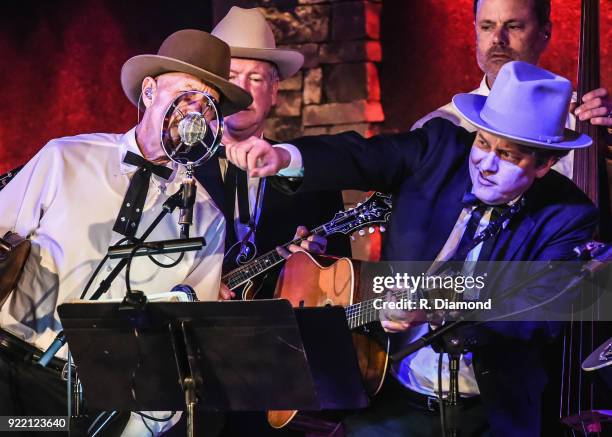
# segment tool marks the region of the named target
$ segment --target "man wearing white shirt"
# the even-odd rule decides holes
[[[87,134],[51,140],[0,193],[0,235],[11,230],[29,238],[32,244],[32,252],[26,263],[21,279],[0,311],[0,412],[4,415],[66,415],[65,382],[61,380],[59,371],[67,350],[61,350],[48,369],[42,369],[33,362],[32,356],[47,348],[61,327],[56,309],[58,305],[80,298],[97,265],[104,257],[109,246],[141,235],[159,214],[165,201],[179,189],[185,176],[184,168],[169,162],[161,147],[160,132],[165,111],[169,104],[184,91],[198,91],[208,93],[227,115],[250,105],[251,95],[229,82],[229,47],[218,38],[197,30],[181,30],[167,37],[156,55],[139,55],[128,60],[122,68],[121,83],[128,100],[145,111],[139,124],[125,134]],[[181,282],[192,287],[200,300],[217,300],[219,291],[225,226],[223,215],[202,186],[197,187],[192,235],[204,237],[206,244],[200,251],[186,253],[174,268],[163,268],[142,257],[133,259],[130,275],[131,285],[147,293],[165,292]],[[149,236],[150,241],[179,238],[178,211],[165,216]],[[123,271],[100,299],[121,298],[127,293]],[[117,263],[109,261],[93,280],[85,299],[89,299],[98,285]],[[168,264],[177,259],[178,254],[156,256],[159,263]],[[137,189],[143,205],[126,201]],[[144,182],[140,188],[131,185],[138,176]]]

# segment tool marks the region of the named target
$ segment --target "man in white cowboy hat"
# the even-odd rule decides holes
[[[135,56],[124,64],[121,73],[121,84],[129,100],[144,111],[139,124],[124,134],[87,134],[50,140],[0,193],[0,235],[11,230],[28,237],[32,244],[32,252],[26,263],[22,277],[0,313],[0,411],[5,415],[66,415],[66,387],[60,376],[67,350],[63,348],[45,369],[35,365],[34,357],[47,348],[61,327],[56,309],[58,305],[79,298],[90,299],[93,292],[117,263],[107,261],[97,275],[96,267],[105,257],[108,247],[122,240],[139,237],[159,214],[165,201],[178,191],[186,171],[167,159],[160,144],[160,131],[164,112],[172,100],[185,90],[208,92],[227,115],[250,106],[251,96],[229,81],[230,48],[219,39],[199,30],[180,30],[165,39],[157,54]],[[218,296],[223,250],[225,222],[222,214],[203,187],[198,186],[191,234],[204,237],[207,244],[200,251],[184,253],[181,261],[172,268],[161,268],[144,257],[135,258],[131,264],[130,280],[146,293],[167,292],[180,283],[192,286],[200,300],[216,300]],[[179,238],[178,215],[176,210],[161,221],[149,236],[149,241]],[[125,272],[121,272],[102,299],[123,297],[126,293]],[[177,255],[158,257],[163,264],[170,264]],[[82,296],[90,279],[89,291]],[[162,427],[152,421],[149,426]]]
[[[472,91],[473,94],[488,95],[500,69],[507,62],[520,60],[537,65],[541,56],[548,46],[552,37],[551,0],[474,0],[473,5],[476,40],[476,60],[484,75],[479,87]],[[577,115],[580,120],[589,120],[592,124],[606,127],[612,133],[612,102],[607,89],[602,87],[591,91],[583,96],[582,104],[578,106],[574,100],[571,105],[572,109],[567,117],[566,126],[574,130]],[[430,119],[442,117],[471,131],[473,127],[460,116],[453,104],[449,103],[426,115],[413,124],[412,129],[420,128]],[[552,167],[568,177],[572,177],[573,168],[571,152]]]
[[[252,253],[263,254],[291,240],[295,233],[300,236],[307,234],[307,228],[313,228],[327,222],[339,211],[344,208],[340,191],[307,193],[299,196],[288,196],[267,186],[265,179],[251,178],[221,158],[218,166],[213,160],[196,170],[196,177],[208,189],[216,203],[223,208],[228,224],[226,239],[226,270],[234,268],[236,256],[244,246],[253,248]],[[279,82],[292,76],[300,69],[304,61],[303,55],[296,50],[277,48],[273,33],[265,18],[257,8],[247,9],[234,6],[210,33],[229,44],[231,53],[230,81],[250,93],[254,100],[249,107],[225,118],[223,142],[227,146],[251,137],[263,138],[266,119],[276,102]],[[331,254],[342,256],[350,255],[350,246],[346,237],[331,237],[327,247],[327,241],[319,236],[312,236],[301,244],[301,248],[315,252],[322,252],[328,249]],[[279,269],[274,269],[266,278],[260,296],[271,296]],[[228,291],[225,297],[231,297]]]
[[[590,239],[597,224],[597,211],[585,195],[568,179],[550,169],[555,161],[570,150],[589,146],[592,139],[564,128],[565,115],[571,96],[571,82],[526,62],[511,62],[502,67],[488,97],[462,93],[453,98],[457,111],[478,129],[474,134],[441,118],[433,119],[422,129],[407,133],[365,139],[353,133],[297,139],[282,148],[273,148],[263,140],[251,139],[227,149],[229,159],[255,176],[271,176],[283,169],[284,174],[303,177],[297,191],[316,189],[371,189],[393,193],[395,205],[382,251],[382,259],[390,261],[478,261],[540,261],[572,259],[574,247]],[[539,339],[549,336],[555,327],[544,322],[534,323],[521,322],[512,324],[487,324],[480,327],[496,340],[462,356],[459,377],[461,435],[539,436],[541,396],[546,380]],[[431,348],[424,348],[394,366],[383,392],[366,411],[346,420],[347,434],[358,436],[441,435],[437,406],[437,366],[432,366]],[[395,311],[381,313],[383,327],[390,333],[401,333],[418,324],[418,313]],[[501,304],[533,302],[556,293],[563,285],[552,281],[518,294],[515,300]],[[524,276],[523,263],[509,263],[497,284],[508,284]],[[521,205],[501,221],[494,216],[499,209],[506,210],[508,205]],[[289,184],[280,176],[274,181],[288,191],[296,189],[295,181]],[[442,390],[448,394],[448,374],[444,371]],[[474,237],[478,233],[490,236],[478,244]]]

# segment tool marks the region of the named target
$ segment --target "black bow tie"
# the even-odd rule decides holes
[[[479,199],[471,192],[466,192],[462,198],[462,202],[465,207],[474,207],[461,240],[453,257],[454,261],[465,260],[469,251],[481,242],[492,239],[501,231],[506,221],[509,220],[519,212],[524,204],[524,198],[522,198],[511,206],[506,204],[500,205],[487,205]],[[489,224],[477,237],[476,232],[483,215],[488,208],[492,208]],[[481,252],[479,259],[487,259],[489,255]]]
[[[147,160],[141,156],[134,153],[128,150],[123,160],[124,163],[136,166],[141,169],[145,169],[150,172],[166,180],[172,175],[173,170],[163,165],[158,165],[151,162]]]
[[[152,173],[166,180],[172,175],[173,170],[162,165],[157,165],[132,152],[128,151],[123,161],[124,163],[133,165],[139,167],[132,177],[118,216],[114,225],[113,230],[118,233],[128,237],[133,237],[137,230],[147,195],[150,179]]]

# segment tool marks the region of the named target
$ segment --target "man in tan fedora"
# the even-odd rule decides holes
[[[164,111],[172,100],[186,89],[209,93],[227,115],[249,106],[252,100],[249,94],[229,81],[230,54],[228,46],[216,37],[198,30],[181,30],[167,37],[156,54],[139,55],[128,60],[121,70],[121,84],[129,100],[143,110],[142,120],[125,134],[87,134],[50,140],[0,193],[0,234],[12,230],[31,239],[32,252],[26,263],[22,277],[0,312],[0,412],[4,415],[66,415],[66,383],[60,378],[67,352],[64,346],[45,368],[37,366],[32,357],[39,356],[62,328],[56,309],[58,305],[79,298],[89,299],[117,262],[106,262],[98,272],[96,268],[105,257],[108,247],[122,240],[139,237],[158,215],[168,197],[179,190],[185,171],[165,158],[160,142],[160,130]],[[192,286],[200,300],[217,300],[220,280],[225,224],[222,214],[203,187],[198,186],[192,233],[205,238],[207,245],[199,251],[185,253],[173,268],[161,268],[144,257],[135,258],[131,264],[130,281],[146,293],[166,292],[181,283]],[[179,238],[178,211],[165,216],[149,237],[149,241]],[[127,293],[123,271],[100,299],[121,298]],[[168,424],[148,420],[147,426],[157,433]],[[155,257],[163,264],[171,263],[177,255]],[[139,417],[141,428],[139,436],[149,432]],[[128,201],[134,194],[136,201]]]
[[[221,159],[219,165],[211,161],[196,171],[196,177],[208,189],[216,203],[222,206],[228,224],[226,242],[225,271],[235,267],[237,254],[248,254],[255,257],[291,240],[295,232],[299,236],[307,235],[307,228],[313,228],[330,220],[337,211],[344,209],[340,192],[318,192],[300,196],[287,196],[266,186],[265,179],[247,177],[246,173]],[[296,50],[277,48],[273,33],[265,18],[257,8],[247,9],[233,7],[210,33],[229,44],[231,53],[230,82],[249,92],[253,98],[252,104],[245,109],[226,117],[223,143],[228,146],[251,137],[263,138],[266,119],[276,102],[279,82],[292,76],[303,66],[304,56]],[[336,255],[350,255],[350,245],[345,237],[337,238],[331,237],[329,243],[329,253]],[[315,236],[302,243],[302,248],[314,252],[326,251],[327,241],[321,237]],[[278,268],[267,276],[258,296],[271,297],[278,273]],[[227,289],[225,297],[236,296]]]

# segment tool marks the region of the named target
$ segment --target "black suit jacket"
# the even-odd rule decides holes
[[[447,240],[462,209],[462,196],[469,185],[468,156],[475,135],[442,119],[434,119],[418,130],[408,133],[365,139],[354,133],[317,137],[306,137],[292,142],[301,150],[305,175],[297,188],[298,193],[322,189],[349,189],[374,190],[393,193],[393,212],[383,244],[382,259],[387,260],[433,261]],[[526,322],[494,322],[482,327],[494,339],[474,352],[474,366],[479,387],[489,415],[489,421],[495,436],[539,436],[541,395],[546,378],[537,339],[548,333],[556,333],[557,326],[548,323]],[[512,261],[564,260],[573,258],[573,248],[591,238],[597,223],[596,210],[586,196],[569,180],[552,170],[544,178],[537,180],[525,195],[526,206],[494,240],[490,260]],[[560,284],[547,284],[551,287],[535,287],[525,291],[514,301],[504,302],[510,307],[549,295]],[[497,280],[502,284],[525,274],[525,263],[514,263]],[[288,191],[296,190],[295,186],[279,177],[274,182]]]
[[[297,226],[302,225],[312,229],[332,219],[337,212],[344,209],[341,191],[335,190],[320,190],[301,194],[293,196],[273,188],[272,184],[267,184],[262,203],[262,211],[257,228],[255,240],[259,256],[293,239]],[[196,169],[195,177],[207,190],[217,205],[226,215],[226,233],[231,236],[226,241],[235,241],[234,217],[227,217],[228,213],[219,163],[217,159],[211,159]],[[341,235],[336,235],[328,238],[328,244],[327,253],[336,256],[351,256],[350,242],[347,236]],[[267,275],[263,294],[259,293],[257,297],[271,297],[280,268],[280,266]]]

